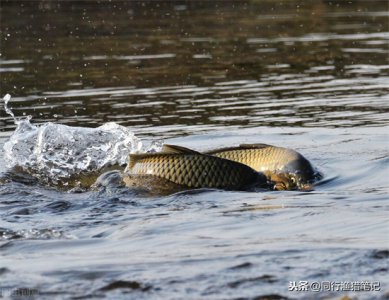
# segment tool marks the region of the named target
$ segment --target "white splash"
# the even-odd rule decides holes
[[[7,114],[11,115],[15,122],[16,122],[16,120],[13,113],[11,109],[8,108],[8,104],[11,98],[11,95],[10,94],[6,94],[3,98],[4,103],[4,107]]]
[[[142,147],[142,142],[128,128],[112,122],[108,123],[96,128],[92,128],[74,127],[48,122],[38,126],[31,124],[29,118],[17,120],[12,112],[7,105],[11,97],[8,93],[3,99],[6,103],[5,108],[6,112],[13,117],[17,126],[16,130],[10,138],[4,145],[4,158],[8,168],[16,167],[20,167],[28,171],[40,179],[54,181],[62,178],[66,178],[84,171],[95,171],[107,166],[118,164],[125,165],[129,153],[140,151]]]
[[[162,140],[157,140],[155,141],[154,141],[150,144],[145,152],[152,153],[163,151],[162,150],[164,144],[164,141]]]

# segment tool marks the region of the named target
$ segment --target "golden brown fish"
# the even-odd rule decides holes
[[[256,186],[262,186],[267,184],[267,180],[265,176],[246,165],[226,159],[200,153],[183,147],[170,145],[165,145],[163,152],[157,153],[129,154],[129,162],[124,175],[124,180],[128,186],[131,186],[131,178],[135,175],[140,176],[149,175],[166,180],[183,187],[192,188],[214,188],[230,190],[244,190]]]
[[[205,152],[205,154],[213,155],[219,157],[244,164],[259,172],[264,173],[275,185],[275,189],[281,190],[288,189],[305,189],[309,188],[311,183],[319,176],[317,172],[315,172],[310,162],[301,154],[291,149],[264,144],[243,144],[238,147],[224,148]]]

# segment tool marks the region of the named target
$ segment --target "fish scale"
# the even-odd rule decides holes
[[[207,154],[211,154],[221,158],[229,159],[235,161],[240,162],[249,166],[258,171],[271,169],[272,170],[282,169],[289,163],[293,161],[302,160],[303,157],[298,153],[290,149],[278,147],[269,146],[269,147],[257,149],[235,149],[223,151],[224,150],[218,151],[218,150],[207,152]]]
[[[266,177],[246,165],[217,157],[198,153],[184,154],[148,153],[144,154],[130,154],[130,161],[125,172],[130,175],[150,175],[168,180],[174,183],[192,188],[197,188],[206,187],[210,188],[233,189],[241,190],[254,185],[262,185],[266,184]]]

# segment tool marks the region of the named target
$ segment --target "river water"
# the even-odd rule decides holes
[[[299,299],[352,297],[359,299],[387,299],[389,291],[388,271],[389,243],[388,200],[389,143],[388,134],[389,112],[388,9],[386,1],[289,1],[197,2],[20,2],[4,1],[1,5],[1,97],[8,93],[12,96],[8,105],[27,129],[18,135],[14,119],[0,105],[0,293],[3,297],[47,299],[94,298],[139,299]],[[108,187],[97,191],[60,188],[41,179],[53,179],[60,174],[51,171],[77,172],[105,159],[118,162],[135,149],[157,148],[163,142],[186,146],[200,151],[244,143],[266,143],[297,149],[325,176],[312,191],[237,192],[213,190],[188,191],[166,196],[144,195],[126,188]],[[100,137],[108,133],[120,144],[127,136],[126,147],[112,156],[111,145]],[[35,167],[33,177],[15,173],[9,177],[10,167],[26,164]],[[91,149],[110,149],[94,157],[89,151],[87,159],[73,154]],[[43,137],[58,143],[52,149],[39,147]],[[8,148],[10,138],[20,147],[15,150]]]

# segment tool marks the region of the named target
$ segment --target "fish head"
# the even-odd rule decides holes
[[[283,174],[288,178],[288,181],[291,186],[294,186],[299,189],[308,184],[312,184],[316,179],[316,173],[310,162],[306,158],[299,154],[298,154],[296,158],[284,166],[280,171]]]
[[[275,191],[276,190],[294,190],[298,188],[297,183],[296,185],[296,180],[294,177],[287,173],[271,173],[267,175],[270,181],[274,186]]]

